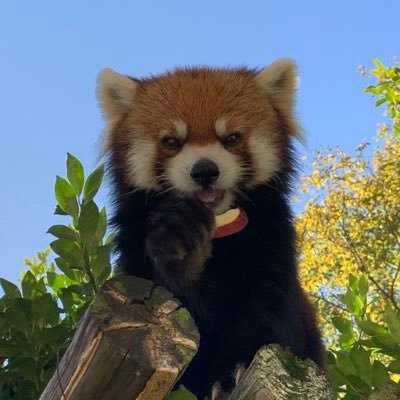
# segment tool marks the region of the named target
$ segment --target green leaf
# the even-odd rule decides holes
[[[64,216],[69,215],[63,210],[62,209],[62,208],[57,204],[54,211],[54,215],[62,215]]]
[[[75,241],[79,240],[79,236],[78,235],[74,230],[67,226],[63,225],[53,225],[48,229],[47,233],[49,233],[58,238],[67,239],[69,239]]]
[[[58,239],[50,243],[50,246],[54,252],[63,258],[70,264],[74,266],[79,266],[79,267],[83,266],[83,257],[82,252],[80,248],[76,243],[66,239]]]
[[[32,300],[24,298],[19,298],[14,300],[14,306],[20,310],[25,314],[26,318],[29,322],[31,322],[32,308]]]
[[[7,308],[4,313],[5,316],[9,322],[11,326],[20,331],[24,333],[25,333],[28,328],[29,322],[28,322],[26,314],[20,309],[14,306]]]
[[[357,371],[355,366],[350,358],[345,356],[343,353],[338,352],[336,355],[336,365],[341,372],[345,375],[353,374],[356,375]]]
[[[385,321],[387,322],[390,333],[397,343],[400,344],[400,319],[396,313],[389,305],[385,309]]]
[[[358,284],[360,296],[365,297],[368,293],[368,281],[365,275],[361,275],[359,279],[359,284]]]
[[[350,321],[344,318],[340,317],[333,317],[332,320],[332,322],[337,329],[343,334],[348,334],[352,335],[353,334],[353,330],[352,325]]]
[[[73,156],[69,153],[67,153],[67,163],[66,161],[67,169],[67,176],[70,183],[76,195],[79,196],[82,191],[84,183],[84,172],[83,167],[79,160]]]
[[[386,69],[386,68],[382,63],[376,56],[375,58],[374,56],[373,61],[376,67],[377,67],[381,69]]]
[[[352,313],[354,312],[355,308],[354,301],[355,303],[355,294],[349,289],[347,292],[339,296],[341,300],[346,306],[349,312]]]
[[[361,295],[357,294],[354,298],[354,314],[357,316],[361,317],[363,314],[365,306],[364,298]]]
[[[380,94],[380,92],[379,88],[378,88],[374,86],[369,86],[364,89],[365,91],[373,94],[378,95]]]
[[[83,191],[83,196],[85,203],[87,203],[91,201],[97,193],[101,185],[104,173],[104,165],[101,165],[93,171],[88,177],[85,183]]]
[[[355,292],[359,291],[358,290],[358,279],[352,274],[350,274],[349,277],[349,287]]]
[[[338,369],[336,365],[328,365],[328,376],[331,383],[334,388],[338,388],[346,383],[346,381],[345,377],[342,372]]]
[[[50,345],[65,342],[69,335],[71,331],[71,329],[69,326],[60,324],[53,327],[43,329],[42,334],[41,332],[40,343],[43,345]]]
[[[363,332],[370,336],[375,336],[388,335],[388,331],[382,326],[369,320],[365,321],[363,321],[356,319],[357,324]]]
[[[62,303],[64,310],[67,314],[71,314],[73,311],[73,307],[74,303],[73,299],[73,295],[70,289],[68,288],[62,288],[59,293],[59,297]]]
[[[370,361],[370,352],[365,350],[361,347],[359,348],[355,348],[351,349],[350,354],[350,358],[355,366],[357,370],[357,376],[359,377],[370,386],[372,385],[372,365]]]
[[[48,284],[55,293],[57,293],[59,289],[65,286],[65,281],[62,275],[54,272],[49,272],[51,271],[47,272],[47,278]]]
[[[168,395],[167,400],[197,400],[197,397],[189,391],[182,385],[180,385],[178,389],[178,390],[172,392]]]
[[[388,371],[398,374],[400,374],[400,358],[399,360],[395,360],[390,363],[387,368]]]
[[[362,379],[359,376],[351,374],[346,376],[346,378],[352,387],[356,389],[357,392],[360,392],[366,395],[369,395],[371,391],[371,387]]]
[[[76,196],[72,187],[68,181],[61,177],[57,176],[54,190],[55,192],[55,196],[59,205],[61,209],[69,215],[73,217],[77,217],[79,212],[79,208]]]
[[[382,384],[390,380],[390,376],[384,365],[379,361],[374,361],[372,368],[372,385],[375,386]]]
[[[357,341],[355,337],[354,337],[352,333],[349,333],[345,334],[341,334],[339,337],[339,344],[341,349],[350,349]]]
[[[42,296],[33,300],[32,309],[32,318],[37,321],[41,320],[47,324],[53,325],[57,323],[59,319],[59,310],[57,304],[50,294],[47,293]]]
[[[77,272],[70,268],[70,266],[68,262],[62,258],[60,257],[58,257],[54,260],[57,266],[66,276],[74,281],[77,281],[78,277],[77,276]]]
[[[5,357],[12,357],[18,355],[20,352],[18,348],[15,344],[9,342],[4,339],[0,338],[0,358]]]
[[[380,348],[381,350],[380,352],[391,356],[395,358],[399,358],[400,356],[400,346],[396,343],[391,335],[383,335],[381,336],[374,336],[373,335],[372,340],[376,347]]]
[[[110,262],[111,245],[103,245],[105,246],[100,246],[96,249],[96,253],[95,254],[92,258],[91,264],[92,266],[92,270],[95,277],[98,278],[107,267],[109,266]]]
[[[99,221],[98,226],[96,232],[96,236],[101,242],[106,233],[107,227],[107,215],[105,207],[103,207],[100,212],[99,215]]]
[[[34,275],[29,271],[28,271],[24,273],[23,278],[21,284],[23,295],[24,298],[31,299],[34,297],[36,290],[36,279]]]
[[[99,219],[99,213],[97,205],[93,201],[89,201],[84,204],[81,211],[79,218],[78,225],[80,236],[83,242],[86,242],[91,239],[94,235],[98,227]]]
[[[4,337],[5,335],[6,330],[9,328],[9,324],[7,318],[6,320],[5,316],[3,312],[0,312],[0,337]]]
[[[386,99],[385,98],[382,98],[378,99],[375,103],[375,107],[378,107],[382,104],[386,102]]]
[[[11,298],[12,299],[22,297],[21,293],[18,287],[14,284],[6,279],[0,278],[0,283],[5,294]]]
[[[17,387],[12,400],[35,400],[39,398],[40,394],[36,388],[36,387],[33,382],[31,382],[27,380],[20,380]]]
[[[18,374],[22,377],[32,382],[36,385],[40,382],[39,381],[37,373],[37,368],[36,364],[32,358],[28,357],[24,357],[23,362],[19,365],[18,366]]]

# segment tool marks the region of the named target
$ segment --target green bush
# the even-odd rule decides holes
[[[379,299],[371,299],[368,295],[368,283],[364,274],[357,278],[351,275],[349,281],[347,292],[339,297],[344,307],[348,313],[349,317],[335,317],[331,319],[339,334],[338,349],[330,351],[328,357],[328,372],[334,389],[339,398],[358,400],[367,399],[376,387],[397,378],[396,374],[400,374],[400,313],[387,304],[381,325],[372,321],[368,315],[367,309],[371,303]]]
[[[55,214],[63,215],[69,218],[69,224],[52,225],[47,231],[56,238],[50,244],[50,249],[25,262],[27,270],[23,272],[19,287],[4,279],[0,279],[4,294],[0,301],[0,399],[36,400],[55,370],[57,362],[62,355],[71,339],[77,324],[98,289],[110,275],[111,236],[107,234],[107,216],[105,208],[99,209],[93,199],[98,191],[102,181],[104,169],[101,165],[85,179],[83,167],[76,158],[68,153],[67,162],[67,179],[57,176],[54,190],[57,203]],[[54,253],[54,262],[47,261],[52,249]]]

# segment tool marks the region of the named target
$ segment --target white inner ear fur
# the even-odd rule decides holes
[[[277,107],[285,118],[290,130],[291,135],[295,137],[302,143],[304,140],[301,130],[294,117],[295,93],[299,81],[296,64],[291,59],[281,59],[276,61],[258,73],[255,77],[256,82],[262,87],[267,97],[275,107]]]
[[[103,135],[102,144],[101,155],[103,155],[109,150],[110,144],[110,135],[116,123],[125,115],[130,112],[133,107],[137,83],[131,79],[116,72],[111,69],[104,69],[100,71],[98,78],[97,97],[104,117],[107,122],[107,126]]]

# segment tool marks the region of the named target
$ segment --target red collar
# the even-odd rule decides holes
[[[216,230],[214,234],[214,238],[219,238],[229,236],[236,233],[241,231],[247,226],[248,222],[248,218],[246,213],[243,209],[239,208],[235,208],[215,217],[216,223]]]

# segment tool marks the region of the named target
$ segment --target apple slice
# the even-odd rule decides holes
[[[215,217],[216,225],[216,230],[214,234],[214,238],[218,238],[228,236],[238,232],[245,228],[248,224],[248,220],[247,215],[243,209],[239,208],[235,208]]]

